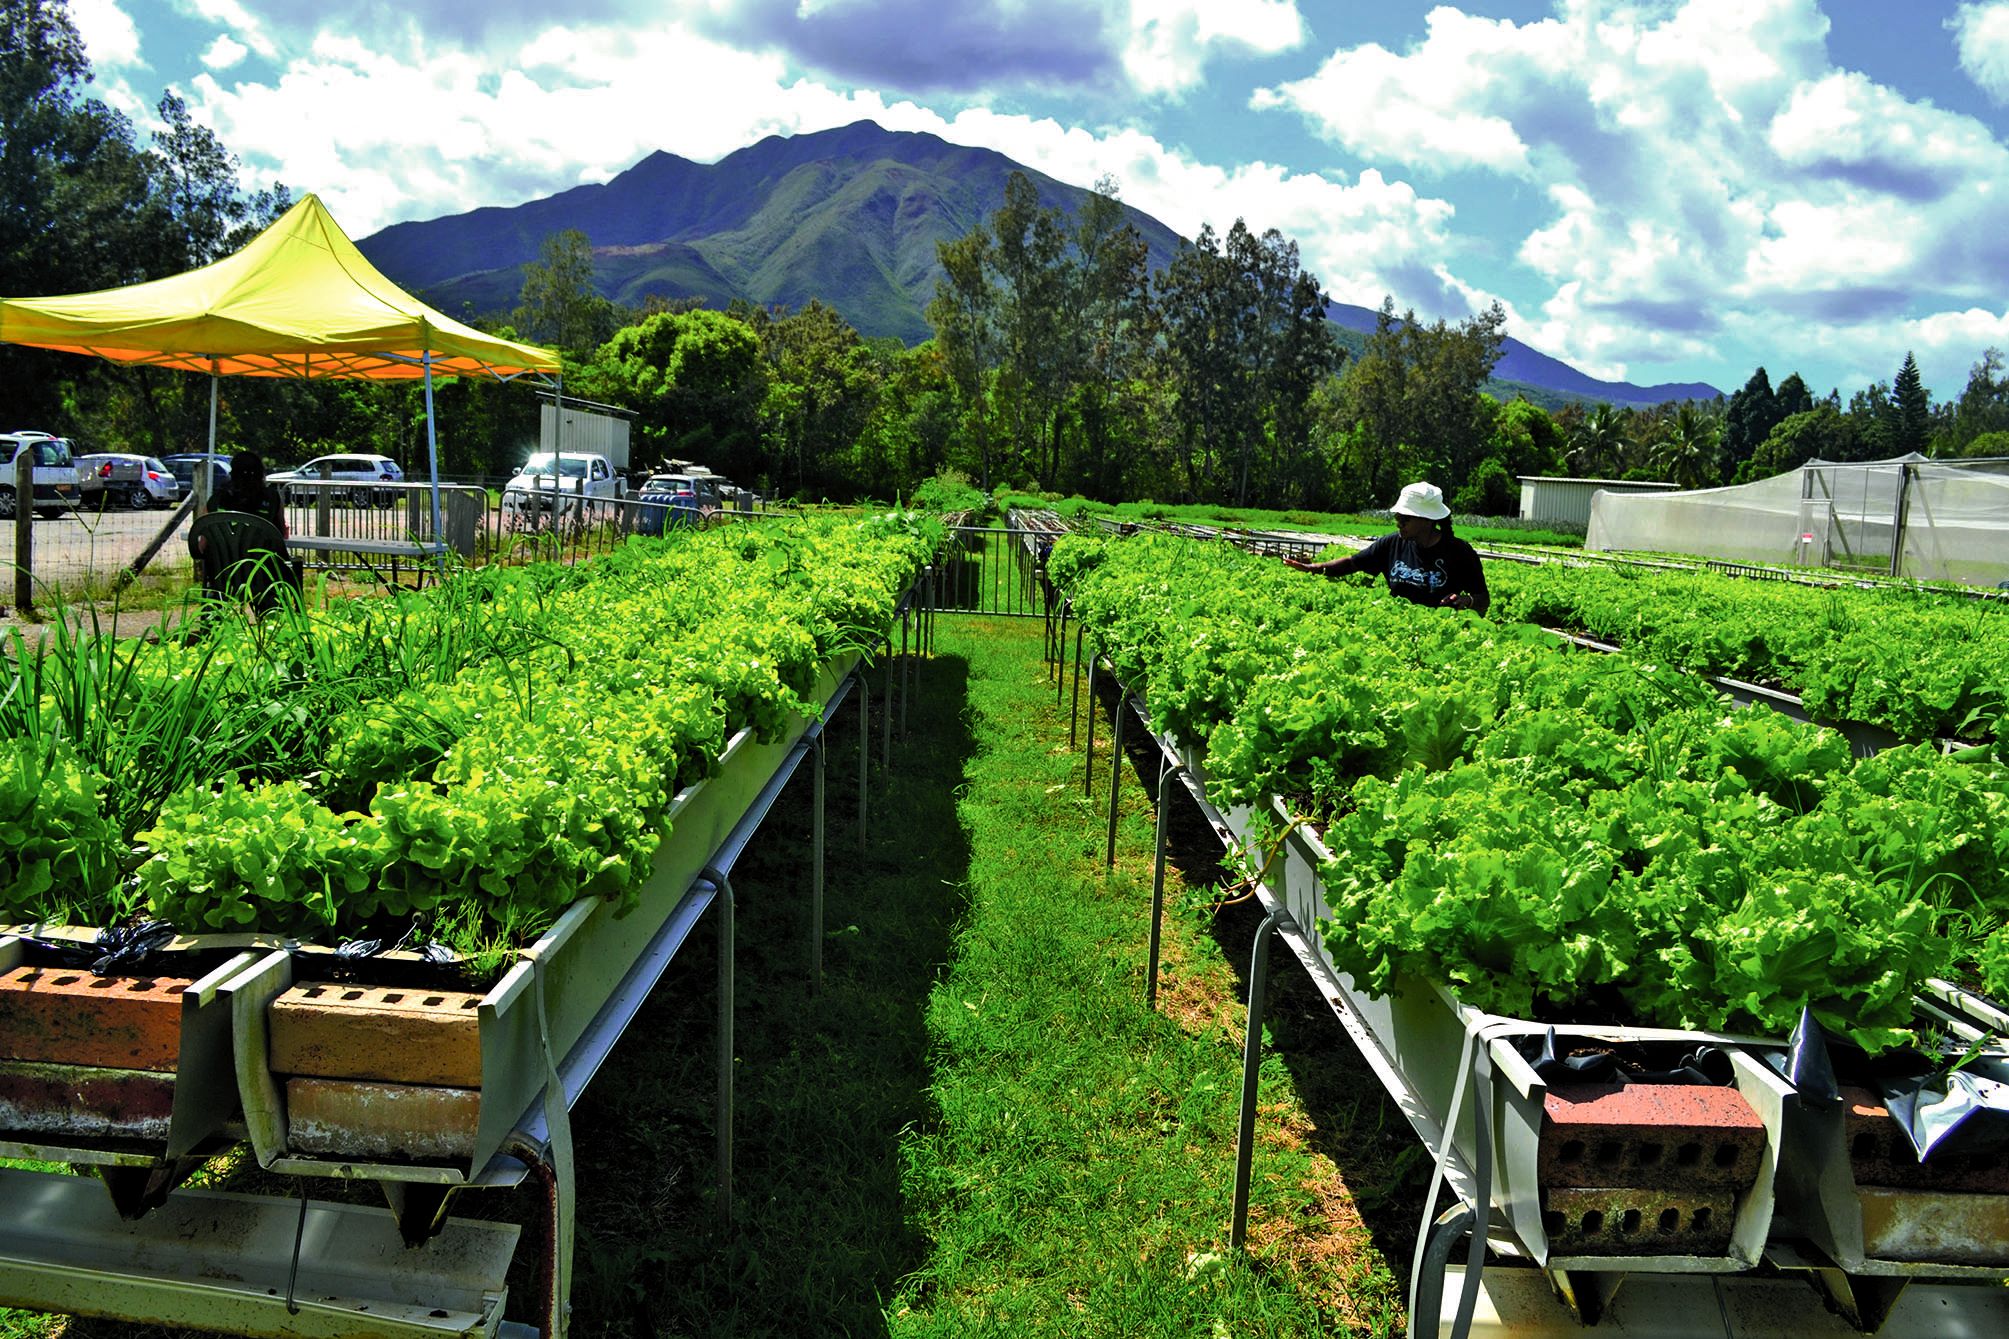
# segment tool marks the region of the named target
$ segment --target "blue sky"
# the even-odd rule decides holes
[[[1984,347],[2009,347],[2009,236],[1996,195],[2009,198],[2009,0],[1473,0],[1440,6],[1391,0],[771,0],[489,0],[480,6],[406,0],[69,0],[97,72],[96,93],[146,125],[163,90],[173,86],[246,164],[247,183],[318,192],[355,237],[392,223],[531,199],[614,175],[657,148],[707,162],[769,134],[818,130],[864,118],[992,148],[1077,185],[1114,174],[1124,198],[1190,236],[1204,223],[1282,229],[1335,299],[1456,319],[1497,298],[1516,337],[1597,375],[1645,383],[1700,379],[1733,390],[1762,362],[1775,381],[1798,369],[1818,394],[1889,378],[1910,349],[1939,397],[1956,395]]]

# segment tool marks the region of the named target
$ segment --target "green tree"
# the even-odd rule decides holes
[[[1766,369],[1760,366],[1744,386],[1732,395],[1726,409],[1721,442],[1725,471],[1731,473],[1739,472],[1782,417]]]
[[[998,317],[999,298],[992,276],[995,261],[990,233],[980,224],[959,240],[937,244],[937,257],[944,271],[926,311],[945,370],[960,400],[961,416],[975,447],[978,485],[987,491],[992,487],[993,447],[990,405],[992,382],[1001,345]]]
[[[1498,405],[1481,392],[1501,354],[1505,314],[1498,304],[1452,327],[1441,320],[1425,326],[1410,311],[1397,319],[1391,299],[1384,301],[1364,350],[1340,374],[1347,418],[1365,433],[1358,450],[1368,474],[1353,486],[1377,498],[1391,498],[1404,475],[1428,473],[1450,492],[1456,492],[1484,454]]]
[[[1812,460],[1851,461],[1865,458],[1860,440],[1862,424],[1854,415],[1844,415],[1824,403],[1811,410],[1792,415],[1777,425],[1751,459],[1741,480],[1763,479],[1794,470]]]
[[[583,394],[636,409],[636,431],[644,448],[662,456],[699,459],[732,479],[770,481],[775,473],[762,448],[762,429],[769,374],[757,336],[746,323],[717,311],[662,312],[616,332],[595,354],[576,379]]]
[[[1621,471],[1627,438],[1627,428],[1633,412],[1629,409],[1619,409],[1608,403],[1601,403],[1588,413],[1572,432],[1565,454],[1566,465],[1580,478],[1612,478]]]
[[[621,325],[619,310],[596,288],[593,253],[588,236],[578,229],[567,229],[547,236],[540,246],[540,260],[524,264],[519,303],[510,320],[523,337],[583,357],[610,338]]]
[[[2009,377],[2004,376],[2004,355],[2000,349],[1990,347],[1984,351],[1980,360],[1972,365],[1966,385],[1952,406],[1944,432],[1935,440],[1932,455],[1975,455],[1972,445],[1981,435],[2009,431]]]
[[[1204,225],[1197,239],[1180,249],[1155,282],[1164,331],[1162,360],[1174,407],[1176,440],[1185,497],[1223,497],[1220,475],[1222,443],[1232,438],[1251,394],[1242,315],[1250,305],[1241,278],[1223,254],[1212,225]]]
[[[1040,205],[1036,188],[1025,174],[1015,171],[1007,180],[1004,202],[989,220],[998,280],[1002,353],[997,388],[1016,454],[1032,469],[1045,488],[1053,487],[1059,473],[1059,416],[1070,389],[1075,363],[1070,331],[1074,317],[1066,305],[1075,288],[1068,256],[1069,241],[1059,209]]]
[[[1654,467],[1668,479],[1686,490],[1714,485],[1720,477],[1717,456],[1721,433],[1720,426],[1690,400],[1677,406],[1657,447],[1653,460]]]
[[[1073,336],[1073,417],[1080,429],[1077,477],[1085,491],[1101,497],[1121,497],[1135,462],[1137,399],[1150,354],[1155,324],[1145,241],[1124,215],[1113,179],[1104,177],[1088,197],[1077,216],[1073,240],[1076,258]]]
[[[1931,427],[1931,411],[1929,394],[1923,386],[1921,375],[1911,352],[1908,351],[1892,384],[1892,395],[1896,405],[1895,444],[1899,453],[1924,452],[1930,441]]]
[[[1812,396],[1800,374],[1796,372],[1790,374],[1779,383],[1773,397],[1774,409],[1781,420],[1792,415],[1811,411],[1815,406]]]
[[[798,313],[779,315],[765,326],[760,340],[771,370],[766,411],[779,485],[801,496],[849,496],[856,490],[889,493],[897,481],[857,454],[858,445],[879,393],[880,366],[853,328],[828,306],[814,299]]]

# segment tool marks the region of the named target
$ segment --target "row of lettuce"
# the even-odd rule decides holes
[[[0,722],[0,920],[109,924],[145,913],[190,932],[255,931],[321,938],[411,928],[462,946],[530,938],[580,895],[633,900],[667,831],[666,810],[676,789],[710,773],[740,729],[771,739],[815,707],[811,696],[825,665],[883,642],[902,594],[941,539],[935,522],[895,514],[863,521],[805,521],[636,541],[591,565],[485,569],[391,601],[347,601],[320,612],[286,607],[256,622],[212,616],[202,637],[156,640],[64,639],[52,649],[15,644],[11,711]]]
[[[2002,602],[1901,587],[1815,587],[1702,572],[1554,561],[1541,564],[1489,563],[1494,618],[1540,623],[1620,645],[1658,663],[1766,684],[1797,694],[1816,719],[1878,724],[1904,739],[1990,739],[2009,704],[2009,608]]]
[[[1964,977],[2009,998],[2009,798],[1996,749],[1951,757],[1928,745],[1898,747],[1859,761],[1838,735],[1765,710],[1732,708],[1695,676],[1640,655],[1580,651],[1527,624],[1409,605],[1355,584],[1322,581],[1222,545],[1144,535],[1127,539],[1066,538],[1054,551],[1052,571],[1124,682],[1144,690],[1155,728],[1206,746],[1209,783],[1218,800],[1259,805],[1274,795],[1321,830],[1332,857],[1322,876],[1334,913],[1326,940],[1335,965],[1378,994],[1408,978],[1443,982],[1483,1010],[1784,1035],[1808,1006],[1826,1027],[1875,1051],[1912,1040],[1913,994],[1932,976]]]

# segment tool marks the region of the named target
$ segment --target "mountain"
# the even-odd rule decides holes
[[[393,226],[358,243],[377,268],[447,311],[496,312],[516,305],[523,263],[535,260],[545,236],[571,227],[586,233],[595,250],[597,287],[616,301],[637,305],[646,297],[700,298],[719,308],[736,298],[797,308],[818,297],[868,336],[891,335],[913,344],[931,335],[922,313],[940,275],[935,246],[966,234],[997,210],[1011,172],[1025,172],[1043,204],[1073,215],[1090,193],[1023,167],[996,151],[953,145],[932,134],[888,131],[865,120],[839,129],[763,140],[707,166],[659,151],[604,184],[583,186],[521,205]],[[1182,239],[1142,211],[1125,209],[1144,239],[1154,270],[1168,263]]]
[[[940,274],[935,244],[960,238],[996,211],[1011,172],[1022,172],[1033,182],[1041,204],[1074,214],[1090,192],[1035,172],[992,150],[953,145],[930,133],[890,131],[865,120],[834,130],[764,139],[708,165],[657,151],[604,184],[580,186],[540,200],[392,226],[357,243],[384,274],[449,313],[503,313],[517,305],[524,264],[536,260],[545,237],[570,228],[585,233],[594,248],[596,287],[617,302],[639,306],[647,297],[700,300],[716,308],[738,299],[797,308],[818,297],[867,336],[891,335],[912,344],[931,334],[923,313]],[[1497,390],[1509,394],[1519,387],[1548,404],[1581,398],[1639,405],[1720,393],[1700,383],[1644,387],[1598,380],[1510,338],[1496,374]],[[1184,239],[1153,217],[1126,205],[1127,218],[1145,240],[1150,268],[1167,265]],[[1335,302],[1327,306],[1342,343],[1354,344],[1347,332],[1372,331],[1375,312]]]

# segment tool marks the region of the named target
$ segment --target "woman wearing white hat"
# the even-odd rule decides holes
[[[1405,486],[1391,510],[1399,524],[1396,533],[1379,537],[1357,553],[1318,563],[1287,557],[1286,564],[1301,571],[1321,572],[1333,576],[1361,572],[1383,575],[1391,593],[1415,603],[1486,611],[1491,600],[1478,555],[1468,543],[1455,537],[1441,490],[1433,484],[1418,482]]]

